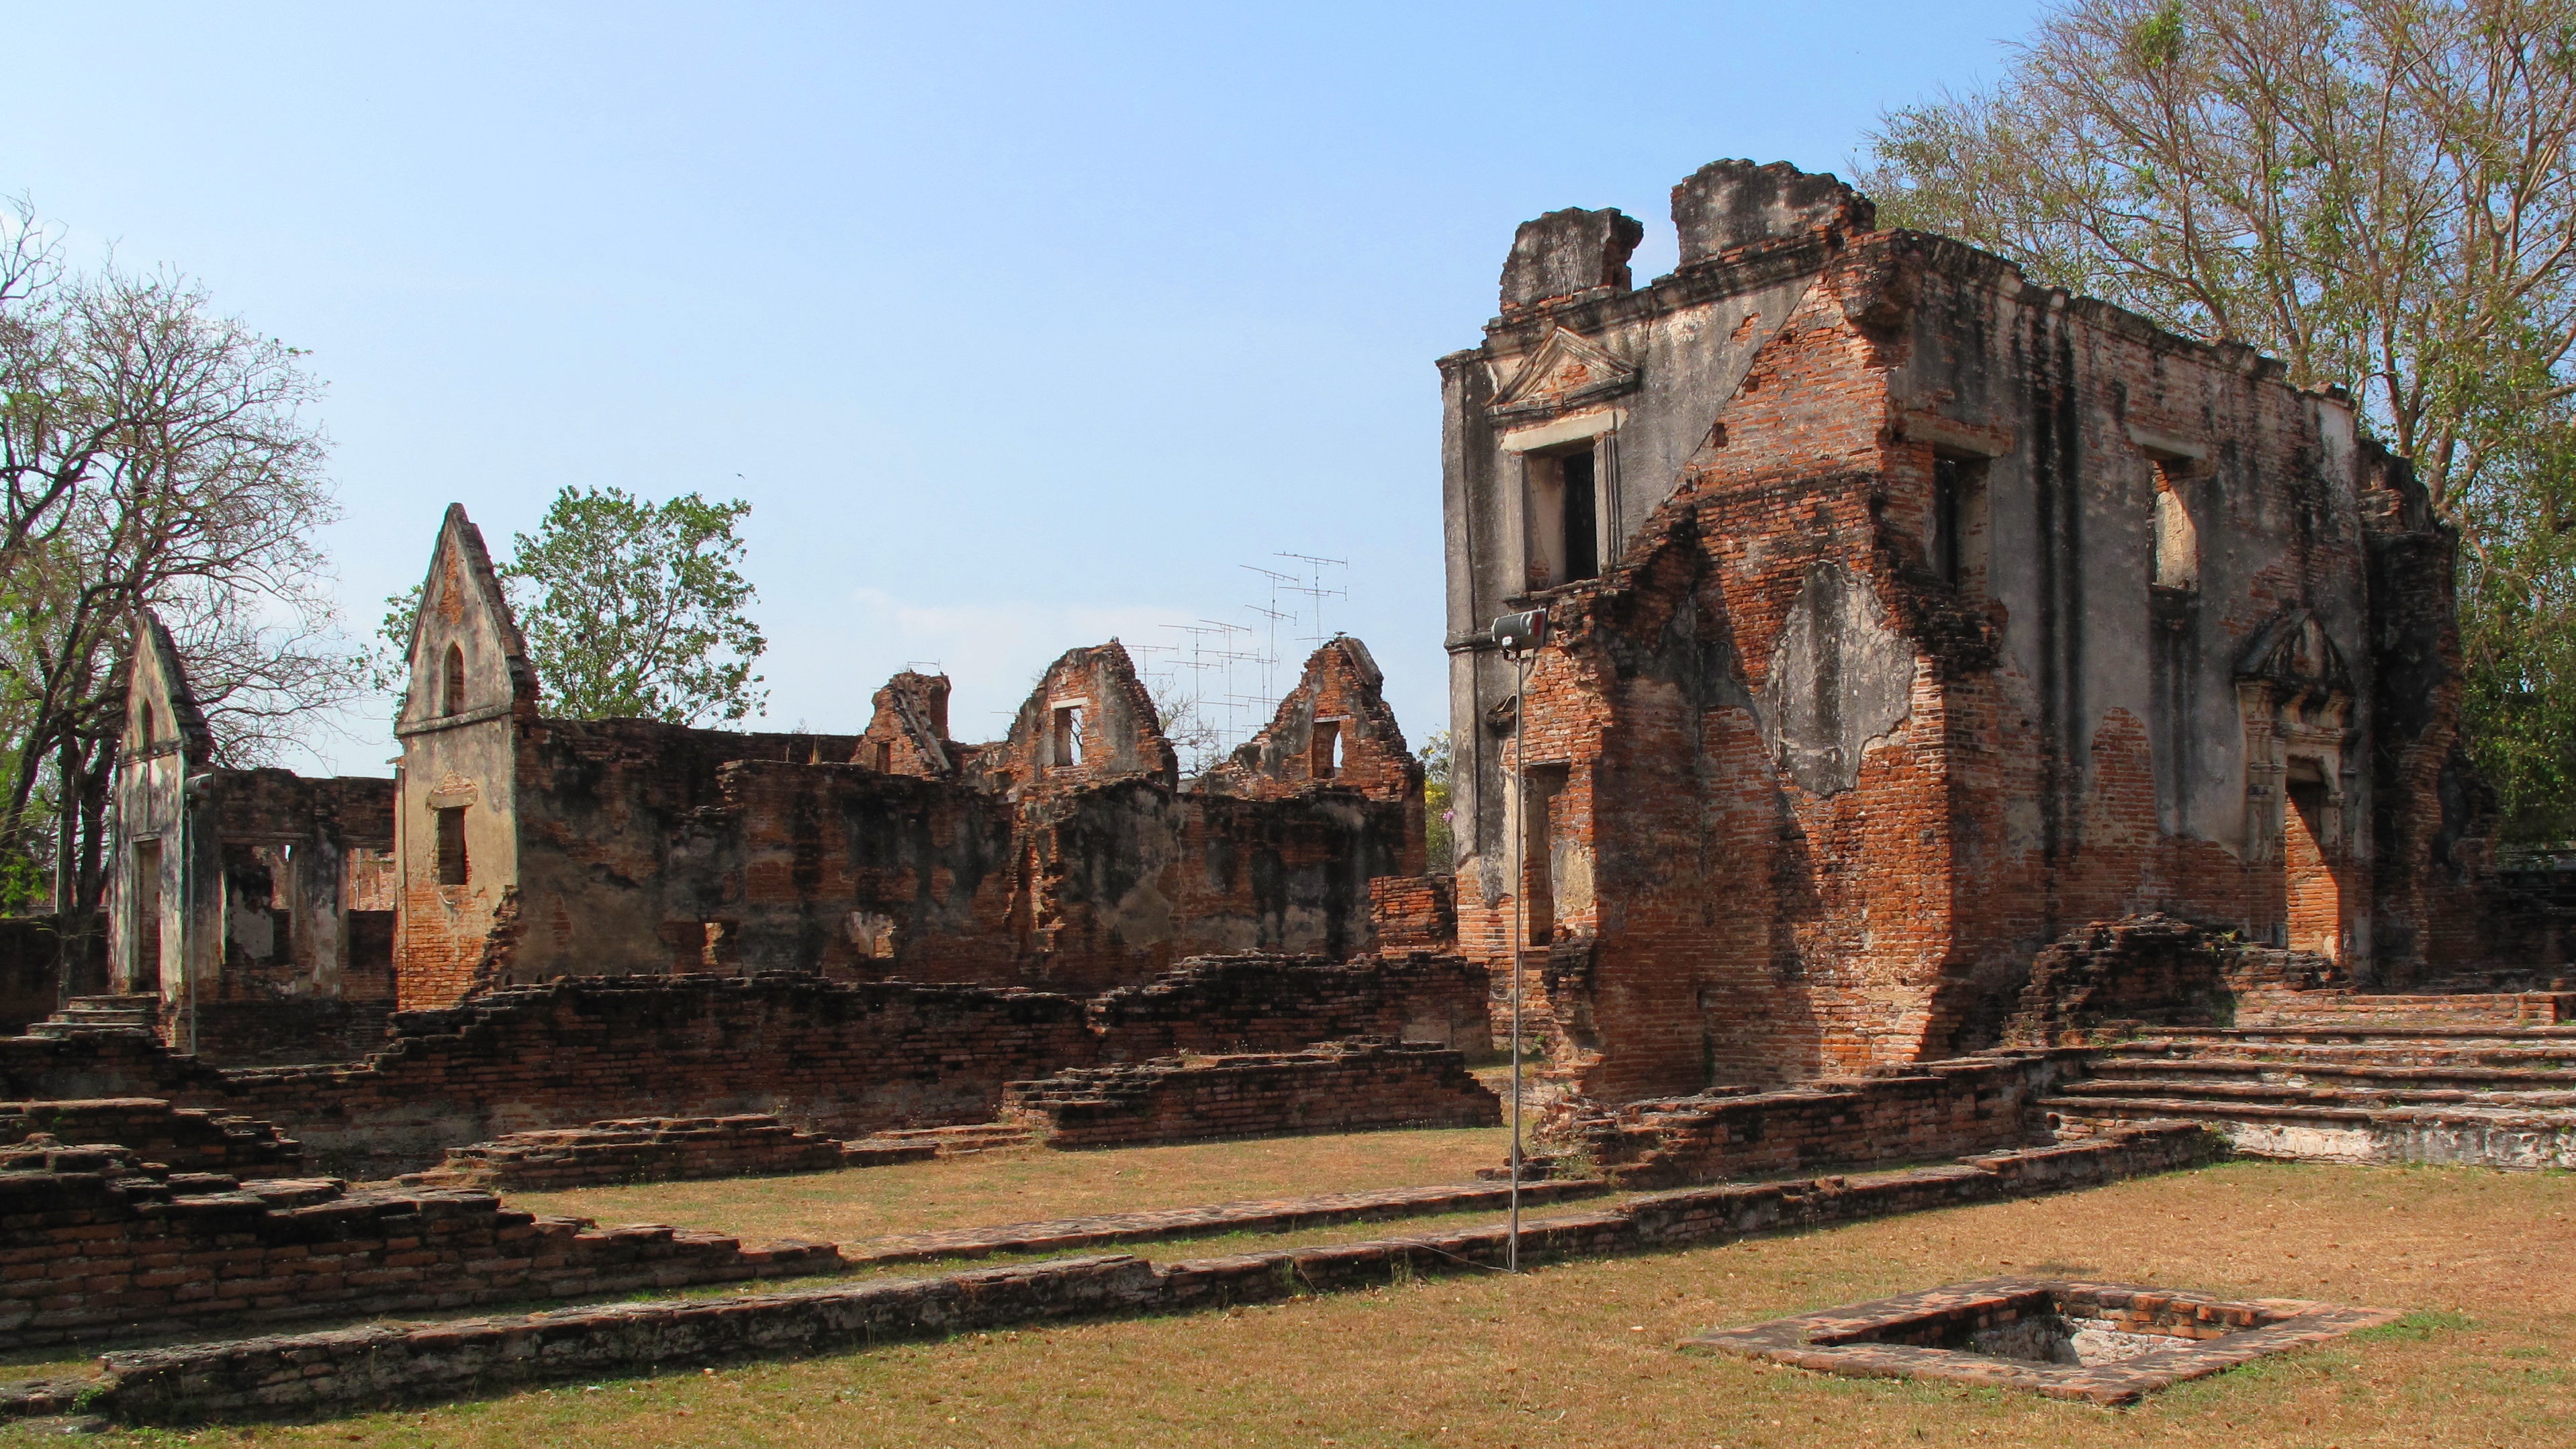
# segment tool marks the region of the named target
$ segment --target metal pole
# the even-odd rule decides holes
[[[1517,1274],[1520,1237],[1520,1200],[1523,1171],[1522,1109],[1523,951],[1527,936],[1526,865],[1525,854],[1528,835],[1526,781],[1522,750],[1527,664],[1526,652],[1516,652],[1512,755],[1513,800],[1514,928],[1510,944],[1511,1082],[1510,1102],[1511,1131],[1506,1270]]]

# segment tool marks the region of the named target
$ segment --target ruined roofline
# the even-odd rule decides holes
[[[514,711],[533,715],[535,703],[540,696],[539,683],[524,640],[479,528],[471,521],[461,504],[452,502],[444,514],[406,642],[405,661],[416,681],[422,668],[418,656],[424,620],[434,587],[439,580],[441,562],[452,549],[463,562],[458,574],[484,603],[496,633],[510,680]],[[409,704],[409,687],[407,683],[404,703]]]
[[[1505,270],[1506,305],[1485,324],[1486,342],[1438,359],[1443,372],[1483,359],[1500,338],[1531,345],[1560,326],[1587,335],[1808,275],[1821,276],[1847,254],[1872,247],[1919,250],[1927,266],[2032,307],[2063,311],[2128,339],[2256,380],[2268,380],[2351,407],[2352,395],[2343,384],[2289,384],[2287,364],[2241,342],[2213,342],[2182,334],[2114,303],[2032,280],[2019,262],[1942,234],[1876,225],[1876,202],[1831,173],[1805,173],[1786,162],[1714,161],[1674,187],[1672,224],[1682,241],[1679,265],[1641,287],[1627,284],[1626,262],[1643,225],[1614,209],[1563,209],[1522,224]],[[1515,303],[1507,299],[1517,275],[1532,271],[1533,228],[1571,226],[1599,251],[1588,260],[1605,284]]]
[[[1382,692],[1384,675],[1363,640],[1339,633],[1310,653],[1295,684],[1282,696],[1269,723],[1190,783],[1190,789],[1230,795],[1264,772],[1266,756],[1284,749],[1286,738],[1303,722],[1300,708],[1319,697],[1336,662],[1349,671],[1359,686],[1354,712],[1338,718],[1355,720],[1390,758],[1402,761],[1407,777],[1418,785],[1423,772]]]

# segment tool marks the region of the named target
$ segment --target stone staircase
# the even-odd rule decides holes
[[[60,1011],[27,1027],[27,1035],[61,1040],[87,1036],[134,1033],[157,1039],[159,997],[144,994],[71,997]]]
[[[2048,1126],[2069,1139],[2151,1120],[2196,1120],[2219,1131],[2244,1155],[2350,1162],[2444,1162],[2515,1168],[2576,1167],[2576,1025],[2563,1024],[2566,998],[2557,992],[2461,997],[2360,997],[2305,1001],[2287,1012],[2243,1011],[2232,1028],[2163,1028],[2094,1052],[2087,1075],[2038,1100]]]

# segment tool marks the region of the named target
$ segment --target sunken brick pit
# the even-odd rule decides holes
[[[2310,1346],[2397,1318],[2396,1312],[2294,1300],[2221,1301],[2211,1296],[2139,1286],[2001,1277],[1777,1319],[1741,1328],[1707,1330],[1682,1340],[1683,1349],[1734,1353],[1845,1376],[1911,1378],[2028,1389],[2056,1398],[2120,1406],[2181,1381],[2212,1375],[2273,1353]]]

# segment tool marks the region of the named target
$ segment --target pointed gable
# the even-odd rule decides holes
[[[1020,792],[1097,784],[1121,778],[1145,777],[1176,784],[1178,756],[1160,726],[1155,707],[1122,644],[1115,638],[1103,645],[1068,651],[1051,665],[1020,710],[1001,749],[987,758],[996,788]]]
[[[1280,798],[1319,786],[1354,790],[1377,800],[1420,800],[1424,776],[1382,694],[1383,676],[1364,642],[1339,634],[1317,649],[1306,662],[1297,686],[1283,699],[1271,723],[1204,777],[1202,788],[1252,798]]]
[[[139,760],[177,749],[191,766],[212,762],[213,738],[170,632],[150,609],[138,609],[133,620],[121,753],[128,760]]]
[[[487,712],[534,712],[538,683],[521,635],[481,535],[460,504],[451,504],[444,518],[414,618],[408,654],[410,675],[398,723],[408,725]]]

